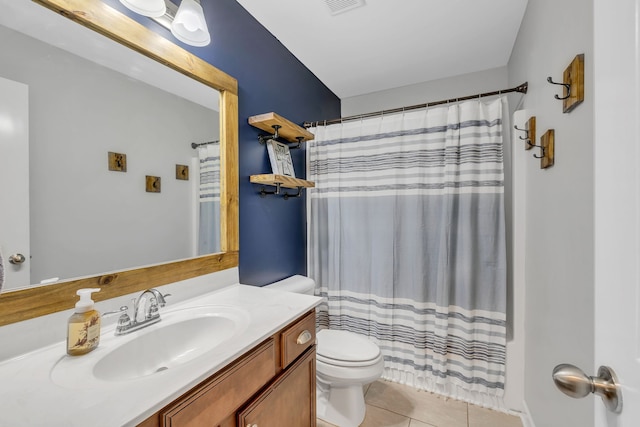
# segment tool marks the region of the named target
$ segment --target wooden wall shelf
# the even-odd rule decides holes
[[[279,185],[282,187],[294,189],[301,188],[310,188],[315,187],[315,183],[313,182],[297,178],[293,178],[288,176],[273,174],[262,174],[258,175],[250,175],[250,183],[275,186]]]
[[[250,176],[250,182],[264,185],[259,193],[262,198],[268,195],[273,195],[282,196],[286,200],[292,197],[297,198],[302,195],[302,189],[305,188],[315,187],[315,183],[310,181],[305,180],[282,175],[272,174],[263,174],[259,175],[254,175]],[[265,189],[265,185],[274,186],[277,188],[273,191],[269,191]],[[282,190],[285,189],[297,189],[297,193],[291,193]]]
[[[279,138],[289,142],[298,144],[292,148],[299,148],[302,142],[314,139],[314,135],[310,132],[285,118],[273,112],[248,117],[248,123],[251,125],[262,130],[269,132],[269,135],[260,135],[259,139],[261,143],[271,144]],[[270,174],[250,175],[250,183],[259,184],[263,186],[259,194],[262,198],[268,195],[274,195],[283,196],[285,200],[291,197],[300,197],[304,188],[316,187],[314,182],[279,174]],[[277,159],[273,149],[269,154],[272,167],[272,172],[276,172]],[[290,163],[289,146],[277,142],[285,152]],[[274,191],[268,190],[264,186],[276,186]],[[296,189],[297,193],[291,193],[282,189]]]
[[[251,125],[267,132],[273,133],[274,129],[273,126],[281,126],[278,130],[279,136],[289,142],[295,143],[299,141],[300,137],[302,142],[314,139],[314,134],[308,131],[300,126],[273,112],[272,112],[262,114],[249,117],[248,122]]]

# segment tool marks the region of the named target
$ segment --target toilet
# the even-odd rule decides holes
[[[364,400],[363,386],[376,380],[382,375],[384,364],[382,355],[378,346],[367,338],[361,335],[346,331],[324,329],[317,332],[316,337],[317,343],[316,354],[317,392],[317,417],[327,422],[340,427],[358,427],[364,419],[366,408]],[[308,277],[297,275],[266,286],[267,288],[313,295],[315,288],[315,282]]]

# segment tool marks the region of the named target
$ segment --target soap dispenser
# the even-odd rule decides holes
[[[75,313],[68,319],[67,350],[67,354],[74,356],[87,354],[98,346],[100,338],[100,315],[98,311],[94,309],[94,302],[91,298],[91,293],[100,291],[100,288],[88,288],[86,289],[79,289],[76,293],[80,298],[75,307]]]

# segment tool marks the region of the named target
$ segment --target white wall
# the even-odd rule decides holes
[[[525,402],[537,427],[592,427],[594,398],[570,399],[556,390],[551,379],[551,372],[555,365],[565,362],[575,364],[589,371],[594,364],[594,329],[593,320],[594,298],[594,202],[593,71],[593,3],[580,0],[530,0],[508,67],[510,84],[517,84],[527,79],[530,92],[525,96],[523,106],[537,118],[538,136],[548,129],[555,129],[556,165],[546,170],[540,170],[538,160],[531,158],[532,154],[521,148],[513,154],[525,157],[522,170],[515,170],[515,178],[525,183],[526,217],[522,225],[526,232],[525,255],[526,304],[525,309]],[[555,100],[554,95],[563,92],[545,81],[548,76],[561,81],[563,71],[574,57],[581,53],[585,53],[585,102],[569,114],[563,114],[561,101]]]
[[[341,100],[342,116],[347,116],[412,105],[423,104],[429,102],[458,97],[499,89],[503,89],[508,80],[507,67],[501,67],[493,69],[442,79],[435,80],[372,93],[359,96],[346,98]]]
[[[509,86],[507,66],[484,71],[402,87],[344,99],[342,101],[342,115],[346,116],[436,101],[497,90],[519,85],[523,80]],[[522,286],[522,281],[514,282],[513,277],[512,225],[511,168],[511,127],[507,112],[503,129],[505,138],[504,152],[505,160],[505,201],[508,239],[507,248],[510,255],[508,261],[509,276],[508,281],[508,328],[507,359],[504,409],[521,412],[524,393],[523,375],[524,367],[524,297],[522,287],[513,286],[515,282]],[[522,100],[522,95],[516,94],[509,97],[511,110]]]
[[[175,180],[175,164],[189,165],[197,152],[190,147],[191,142],[218,139],[219,131],[217,113],[172,95],[10,30],[0,27],[0,72],[3,77],[29,85],[30,101],[30,166],[32,283],[48,277],[67,278],[189,257],[192,253],[191,230],[193,200],[190,187],[196,177],[191,170],[190,182]],[[124,173],[107,171],[107,154],[110,150],[126,154],[128,171]],[[159,194],[145,192],[145,175],[161,176],[163,191]]]

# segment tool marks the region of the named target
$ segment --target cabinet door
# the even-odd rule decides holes
[[[207,381],[161,412],[161,427],[215,427],[221,424],[229,415],[233,415],[245,402],[273,378],[276,366],[274,344],[272,339],[251,352],[231,368]]]
[[[249,406],[238,415],[238,427],[316,427],[316,397],[315,346],[313,346],[271,386],[264,392],[251,402]]]

